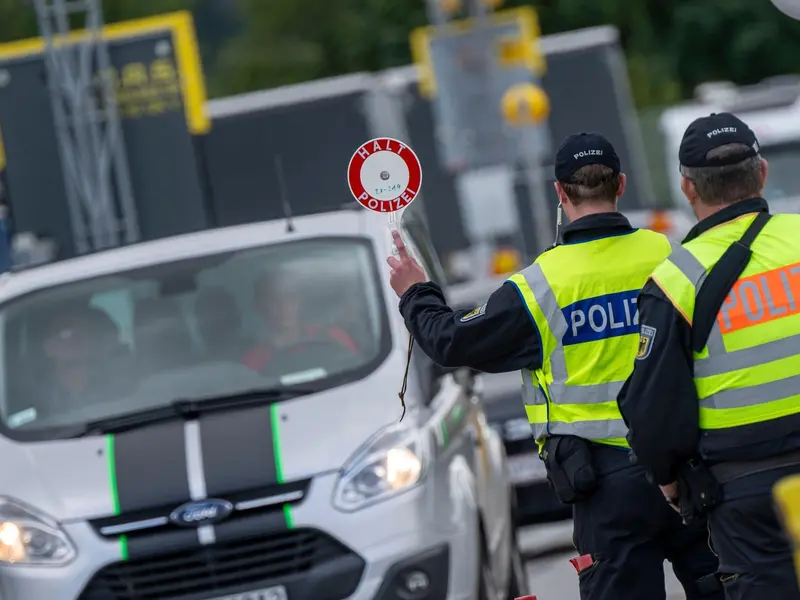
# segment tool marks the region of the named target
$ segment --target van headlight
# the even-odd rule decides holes
[[[0,496],[0,564],[36,565],[57,566],[63,565],[73,560],[76,554],[75,548],[67,535],[55,521],[19,501]]]
[[[346,512],[354,511],[387,499],[395,495],[409,490],[420,484],[426,472],[428,457],[428,440],[403,426],[393,425],[379,432],[374,436],[346,462],[334,492],[333,502],[335,507]]]

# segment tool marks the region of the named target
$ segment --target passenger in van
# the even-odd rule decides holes
[[[106,392],[111,382],[118,383],[114,375],[117,370],[112,362],[120,357],[122,346],[119,339],[119,329],[112,319],[102,310],[87,306],[69,309],[56,315],[46,324],[42,350],[49,363],[43,382],[48,388],[50,396],[57,398],[80,398]]]
[[[274,271],[265,271],[257,281],[255,287],[254,310],[263,321],[268,331],[268,340],[254,344],[245,354],[241,361],[251,369],[259,372],[263,370],[281,353],[288,351],[292,353],[302,353],[314,342],[330,343],[354,354],[359,354],[359,349],[349,334],[339,327],[324,326],[317,323],[308,323],[304,321],[300,311],[300,301],[302,294],[297,291],[287,277]]]

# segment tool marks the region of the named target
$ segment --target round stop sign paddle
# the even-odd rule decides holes
[[[351,157],[347,171],[348,183],[352,194],[358,203],[368,210],[383,213],[394,213],[408,206],[416,197],[420,189],[422,178],[421,164],[417,156],[409,146],[393,138],[382,137],[369,140],[360,146]]]

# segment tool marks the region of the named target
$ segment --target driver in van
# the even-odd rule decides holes
[[[242,361],[249,368],[258,372],[263,370],[278,354],[287,351],[292,352],[303,352],[304,342],[311,343],[316,341],[329,342],[355,354],[359,354],[359,349],[349,334],[340,327],[306,323],[301,312],[300,299],[302,295],[296,288],[289,275],[275,271],[265,271],[256,282],[255,288],[254,309],[266,326],[268,333],[268,340],[254,345],[245,354]]]
[[[103,387],[103,382],[108,378],[107,363],[109,357],[119,345],[119,331],[112,319],[102,310],[87,306],[73,308],[58,314],[47,324],[43,341],[43,351],[51,366],[50,377],[46,380],[54,396],[71,398],[96,393]]]

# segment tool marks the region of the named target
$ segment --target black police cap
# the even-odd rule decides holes
[[[554,168],[556,180],[563,183],[572,183],[572,177],[576,171],[585,166],[595,164],[603,165],[611,169],[615,174],[620,172],[620,160],[612,144],[602,135],[598,133],[579,133],[567,137],[557,150]]]
[[[701,167],[724,166],[738,163],[746,159],[757,155],[759,151],[758,141],[753,131],[744,122],[734,115],[729,113],[713,113],[709,116],[698,118],[690,124],[683,136],[679,149],[679,161],[682,166],[691,167]],[[721,146],[733,143],[741,144],[747,147],[741,151],[721,158],[708,158],[709,152]]]

